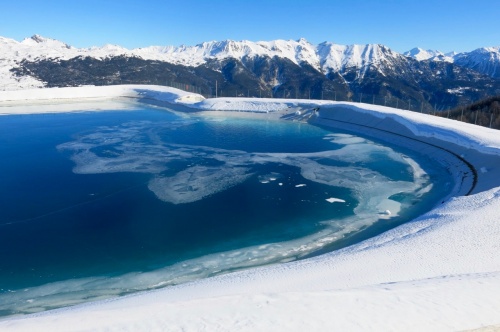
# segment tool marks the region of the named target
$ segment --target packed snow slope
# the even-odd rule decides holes
[[[304,260],[233,273],[145,293],[28,316],[10,318],[0,321],[0,331],[100,331],[140,330],[157,331],[316,331],[320,330],[399,331],[458,331],[500,325],[500,173],[500,135],[496,131],[417,113],[369,105],[306,100],[254,99],[221,98],[207,99],[169,88],[148,86],[118,86],[57,89],[0,93],[0,114],[47,112],[56,103],[73,100],[73,110],[96,107],[102,97],[159,104],[176,110],[206,111],[213,115],[228,116],[228,111],[241,111],[235,115],[302,120],[306,118],[316,124],[347,129],[423,151],[430,151],[436,160],[448,159],[451,172],[466,167],[472,180],[465,179],[465,172],[460,171],[462,181],[454,197],[436,203],[436,207],[420,217],[381,235],[346,248]],[[35,102],[37,107],[25,107]]]

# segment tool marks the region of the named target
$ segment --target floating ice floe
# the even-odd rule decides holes
[[[195,166],[182,171],[171,177],[158,177],[150,181],[148,188],[155,193],[156,196],[163,201],[177,204],[194,202],[202,199],[208,196],[228,189],[246,180],[251,174],[248,168],[239,167],[229,168]]]
[[[324,137],[324,139],[329,140],[333,143],[344,145],[353,144],[366,143],[367,141],[366,139],[361,137],[347,134],[329,134]]]
[[[282,174],[273,172],[265,175],[260,175],[258,178],[259,182],[264,184],[272,182],[282,177]]]
[[[330,203],[338,202],[340,203],[344,203],[347,201],[337,198],[336,198],[330,197],[332,198],[327,198],[326,201]]]

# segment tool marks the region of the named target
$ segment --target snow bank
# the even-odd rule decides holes
[[[337,103],[325,118],[332,116],[334,112],[338,113],[345,109],[343,112],[349,114],[350,118],[354,123],[362,124],[367,119],[361,120],[356,120],[351,118],[355,116],[359,118],[360,114],[369,114],[378,120],[371,119],[371,126],[380,126],[382,121],[386,122],[384,127],[379,128],[390,131],[395,131],[388,120],[392,120],[400,124],[416,136],[423,138],[432,138],[442,142],[457,144],[463,147],[479,150],[484,153],[500,154],[500,147],[499,134],[498,130],[476,126],[471,124],[428,115],[380,106],[364,104],[342,103]]]
[[[169,88],[134,86],[37,90],[38,98],[72,98],[131,97],[138,100],[168,103],[174,109],[260,112],[278,117],[311,111],[311,120],[317,123],[364,133],[405,146],[431,151],[436,160],[452,154],[456,160],[447,164],[451,171],[461,162],[468,168],[476,180],[469,182],[474,194],[469,196],[457,196],[438,204],[433,210],[418,218],[383,234],[344,249],[305,260],[247,270],[145,293],[17,318],[0,320],[0,330],[19,331],[41,329],[55,331],[116,330],[252,331],[259,330],[377,330],[444,331],[463,330],[500,324],[500,224],[500,137],[499,132],[450,120],[378,106],[320,101],[241,99],[223,98],[206,100]],[[1,106],[10,103],[37,100],[33,93],[25,91],[15,95],[0,93],[0,113],[8,113],[13,108]]]
[[[94,86],[72,87],[26,90],[4,91],[0,91],[0,106],[12,104],[16,102],[26,104],[34,101],[38,102],[43,101],[59,102],[74,101],[82,99],[89,99],[104,98],[108,99],[122,97],[128,98],[147,99],[172,103],[173,104],[177,103],[198,102],[205,99],[200,95],[193,94],[169,87],[140,85],[117,85],[115,86]]]

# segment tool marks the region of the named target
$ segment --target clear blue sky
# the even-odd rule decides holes
[[[355,44],[378,43],[386,45],[398,52],[404,52],[416,46],[444,51],[467,51],[486,46],[500,46],[500,0],[311,0],[307,1],[281,0],[130,0],[2,0],[0,7],[0,36],[20,40],[35,34],[60,40],[75,47],[101,46],[108,43],[131,48],[155,45],[194,45],[204,41],[229,39],[259,41],[264,40],[305,38],[314,44],[328,41],[340,44]]]

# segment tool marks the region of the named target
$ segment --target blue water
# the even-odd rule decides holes
[[[160,109],[146,108],[140,111],[106,111],[84,113],[4,116],[0,118],[0,298],[0,315],[34,312],[85,301],[163,286],[238,269],[300,258],[340,241],[346,246],[353,233],[375,227],[379,233],[425,211],[449,191],[451,178],[445,171],[435,167],[430,160],[343,133],[338,133],[303,123],[284,121],[186,116]],[[374,195],[388,196],[402,205],[400,214],[387,219],[367,198]],[[407,158],[417,161],[425,172],[416,179]],[[418,192],[433,182],[434,187],[423,195]],[[357,220],[372,216],[369,222],[362,223]],[[75,292],[65,286],[70,281],[74,285]],[[328,198],[342,199],[331,204]],[[117,280],[127,286],[117,286]]]

